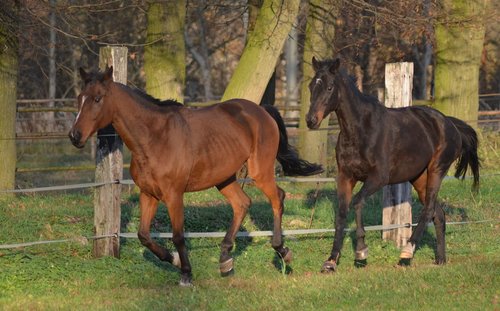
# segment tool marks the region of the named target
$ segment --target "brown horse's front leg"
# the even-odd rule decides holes
[[[172,227],[173,238],[172,240],[177,250],[180,259],[181,279],[178,285],[185,286],[191,286],[192,279],[191,266],[189,261],[187,249],[185,245],[184,232],[184,209],[182,193],[169,193],[167,198],[164,200],[167,205]]]
[[[146,193],[142,192],[141,191],[139,200],[140,210],[140,225],[138,235],[140,242],[155,254],[160,260],[175,264],[174,257],[170,254],[168,250],[154,242],[151,238],[150,233],[150,228],[151,222],[155,215],[157,210],[158,204],[158,200]]]

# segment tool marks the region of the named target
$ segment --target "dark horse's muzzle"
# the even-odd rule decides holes
[[[306,117],[307,127],[310,129],[316,129],[318,128],[320,124],[316,115],[309,114],[308,113]]]

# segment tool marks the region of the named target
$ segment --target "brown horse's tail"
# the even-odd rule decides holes
[[[462,150],[457,163],[456,166],[455,178],[464,178],[467,171],[467,167],[470,166],[473,176],[474,181],[473,184],[473,190],[477,191],[479,184],[479,177],[480,161],[477,153],[478,147],[478,139],[477,134],[474,129],[463,121],[453,117],[448,117],[452,122],[459,132],[461,136],[462,140]]]
[[[321,165],[312,163],[299,158],[299,156],[295,148],[289,144],[285,124],[279,112],[275,107],[268,105],[261,106],[271,115],[278,125],[280,135],[278,152],[277,157],[278,162],[281,164],[285,175],[290,176],[308,176],[322,173],[324,171]]]

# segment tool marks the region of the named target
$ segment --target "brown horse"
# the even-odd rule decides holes
[[[236,180],[236,174],[246,161],[249,175],[254,180],[256,186],[269,198],[273,211],[274,221],[272,246],[287,263],[291,260],[291,251],[283,246],[281,225],[285,192],[275,184],[275,158],[279,161],[286,175],[312,175],[322,172],[321,166],[299,159],[297,153],[288,143],[285,126],[277,110],[270,106],[263,108],[245,99],[235,99],[205,108],[189,109],[174,101],[160,101],[142,92],[112,81],[112,67],[106,69],[104,73],[88,73],[80,68],[80,73],[85,85],[78,99],[79,112],[68,136],[76,147],[83,147],[88,138],[99,129],[112,124],[132,154],[130,173],[135,183],[140,189],[140,225],[138,236],[142,244],[149,248],[159,259],[181,267],[180,285],[191,285],[191,268],[184,240],[184,230],[183,193],[197,191],[215,186],[229,201],[233,209],[232,223],[221,244],[220,271],[224,276],[233,270],[233,261],[230,254],[237,233],[251,203],[250,199],[243,191]],[[150,236],[150,226],[160,200],[166,203],[172,224],[173,240],[178,255],[173,254],[153,241]]]
[[[424,206],[417,225],[407,244],[402,250],[400,257],[406,261],[413,257],[416,244],[422,237],[427,222],[434,220],[437,241],[436,264],[444,264],[446,260],[445,251],[445,216],[443,210],[436,201],[437,195],[443,179],[452,163],[458,159],[456,177],[464,176],[469,165],[474,177],[473,187],[477,188],[479,181],[479,162],[477,152],[478,142],[476,132],[464,122],[455,118],[448,117],[429,107],[417,106],[394,109],[385,108],[376,99],[360,93],[353,81],[340,66],[340,59],[319,62],[312,58],[315,75],[309,85],[311,93],[311,106],[306,118],[309,128],[315,129],[330,112],[336,113],[340,126],[340,131],[336,148],[336,159],[338,167],[337,190],[339,204],[335,222],[335,236],[331,255],[322,268],[323,272],[335,271],[342,247],[347,214],[354,186],[359,181],[363,182],[361,189],[352,199],[352,203],[355,209],[357,230],[356,260],[366,260],[368,249],[364,241],[365,233],[363,226],[361,213],[365,199],[386,185],[399,183],[407,181],[411,182]]]

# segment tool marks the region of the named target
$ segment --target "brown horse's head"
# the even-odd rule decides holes
[[[315,74],[309,85],[311,95],[310,100],[310,107],[306,117],[307,125],[310,129],[315,129],[319,127],[323,119],[332,111],[336,110],[338,103],[338,88],[335,82],[335,75],[337,74],[340,63],[339,58],[332,61],[327,61],[319,62],[313,56],[312,63]]]
[[[87,73],[84,69],[80,68],[80,73],[81,77],[84,82],[84,86],[82,91],[78,97],[78,113],[71,129],[69,133],[69,137],[74,146],[81,148],[84,146],[88,138],[98,130],[110,124],[112,120],[112,111],[111,106],[108,102],[107,97],[110,85],[113,80],[112,75],[113,71],[113,67],[107,67],[103,73]]]

